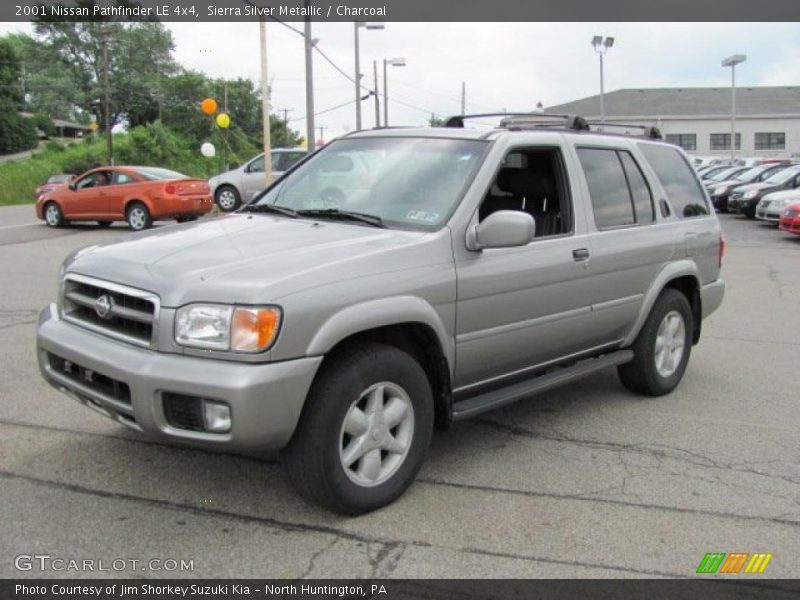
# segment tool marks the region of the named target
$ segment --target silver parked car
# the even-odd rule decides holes
[[[243,203],[249,202],[254,196],[264,190],[267,186],[264,171],[264,154],[262,153],[246,162],[243,166],[210,178],[209,183],[215,201],[222,211],[227,212],[235,210]],[[307,152],[305,148],[297,147],[295,148],[276,148],[271,151],[273,179],[276,179],[300,160],[306,156]]]
[[[706,193],[682,150],[653,138],[600,134],[578,117],[555,129],[521,119],[491,131],[467,129],[458,117],[442,128],[361,131],[336,140],[310,157],[238,213],[73,252],[63,263],[58,301],[41,311],[36,350],[43,378],[81,404],[154,439],[207,447],[250,451],[281,450],[290,480],[303,496],[341,513],[358,514],[384,506],[399,497],[415,478],[436,428],[483,413],[614,366],[625,388],[654,397],[670,393],[681,381],[704,319],[721,305],[725,285],[719,275],[725,242]]]
[[[773,222],[777,224],[787,207],[791,204],[800,201],[800,189],[793,189],[770,193],[764,196],[759,202],[756,208],[756,218],[760,220]]]

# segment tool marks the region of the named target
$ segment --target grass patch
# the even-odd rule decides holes
[[[0,164],[0,205],[32,203],[36,200],[33,195],[35,188],[46,181],[51,175],[62,173],[80,174],[88,170],[105,164],[105,139],[91,137],[64,146],[52,141],[41,150],[33,154],[31,158]],[[114,136],[114,154],[116,164],[149,165],[164,167],[195,177],[207,178],[223,170],[221,158],[204,158],[199,151],[199,144],[156,122]],[[210,140],[220,149],[225,142],[229,148],[229,155],[246,159],[258,153],[258,149],[237,132],[231,132],[226,141],[211,136]]]

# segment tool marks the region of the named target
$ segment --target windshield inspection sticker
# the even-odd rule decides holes
[[[434,212],[429,212],[416,210],[412,210],[407,213],[406,218],[410,220],[421,221],[428,223],[433,223],[437,222],[439,218],[439,214]]]

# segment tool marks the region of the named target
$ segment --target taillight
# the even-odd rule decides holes
[[[726,241],[723,231],[720,235],[719,246],[719,266],[722,267],[722,261],[726,251]]]
[[[165,193],[169,195],[175,194],[176,192],[176,187],[171,184],[167,184],[165,188]]]

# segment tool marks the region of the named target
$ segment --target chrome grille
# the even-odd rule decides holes
[[[80,275],[69,274],[64,278],[62,294],[62,317],[66,320],[105,335],[142,346],[151,347],[155,346],[159,308],[159,298],[154,294],[133,288]]]

